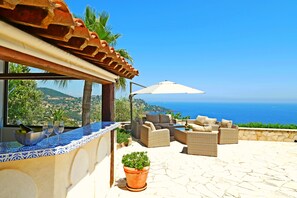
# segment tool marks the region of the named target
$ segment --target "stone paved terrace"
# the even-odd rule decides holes
[[[184,145],[176,141],[172,141],[170,147],[147,148],[142,146],[137,142],[133,142],[131,146],[117,150],[116,165],[115,185],[111,190],[108,197],[112,198],[155,197],[181,197],[185,198],[210,197],[284,197],[297,197],[297,143],[277,142],[251,141],[239,141],[239,144],[231,145],[218,145],[218,157],[210,157],[190,155],[182,153]],[[148,186],[146,190],[141,192],[131,192],[125,189],[125,175],[122,167],[121,160],[122,155],[133,151],[147,151],[151,161],[151,166],[147,182]]]

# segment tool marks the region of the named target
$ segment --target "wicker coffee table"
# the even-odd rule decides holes
[[[184,128],[184,125],[178,124],[173,124],[168,126],[164,126],[161,128],[166,128],[170,130],[170,136],[174,136],[175,130],[175,129],[179,128],[183,129],[181,128]]]
[[[193,131],[191,130],[187,130],[186,132],[185,127],[178,127],[180,128],[175,128],[171,129],[174,131],[174,136],[175,140],[176,140],[184,144],[187,144],[187,132],[189,131]]]
[[[175,128],[174,131],[174,136],[175,140],[187,145],[187,153],[190,154],[196,155],[211,156],[217,156],[218,133],[218,132],[215,131],[211,132],[205,132],[191,131],[193,130],[186,131],[185,128]]]

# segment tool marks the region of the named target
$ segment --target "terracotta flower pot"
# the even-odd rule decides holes
[[[146,186],[146,182],[149,170],[149,166],[145,167],[141,170],[135,169],[136,168],[125,167],[124,165],[124,172],[125,170],[127,184],[129,188],[129,190],[134,189],[140,189],[145,187]]]

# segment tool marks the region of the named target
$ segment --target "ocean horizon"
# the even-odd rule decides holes
[[[219,122],[222,119],[226,119],[233,120],[234,123],[239,123],[260,122],[268,124],[268,123],[291,124],[297,124],[297,103],[260,103],[252,102],[254,103],[240,102],[148,102],[149,104],[156,105],[167,108],[171,110],[175,113],[179,112],[184,116],[188,116],[192,119],[196,118],[199,115],[204,115],[210,117],[217,118]]]

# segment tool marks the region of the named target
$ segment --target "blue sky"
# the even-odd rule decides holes
[[[176,101],[180,100],[193,101],[215,101],[224,102],[228,101],[265,102],[297,102],[297,80],[296,76],[297,70],[297,1],[284,1],[263,0],[259,1],[247,0],[224,0],[220,1],[208,0],[186,0],[182,1],[172,0],[154,0],[146,1],[132,0],[126,1],[104,0],[87,0],[74,1],[66,0],[71,12],[77,15],[83,16],[86,5],[91,5],[97,12],[106,11],[110,14],[110,24],[114,33],[121,33],[122,37],[118,41],[116,48],[125,48],[134,59],[134,67],[139,70],[141,76],[133,78],[133,81],[147,86],[165,80],[169,80],[206,91],[205,95],[177,95],[173,96],[163,95],[144,95],[139,98],[154,101],[167,100]],[[74,85],[70,88],[77,87],[77,93],[83,93],[80,85]],[[122,96],[127,96],[126,92],[116,94]],[[141,89],[136,86],[134,90]]]

